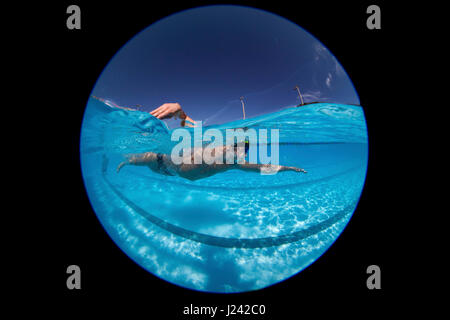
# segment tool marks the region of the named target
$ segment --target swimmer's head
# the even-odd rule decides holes
[[[249,142],[247,139],[245,142],[245,154],[247,154],[249,149]]]
[[[244,143],[245,156],[248,152],[249,148],[249,142],[247,138]],[[238,143],[237,142],[234,145],[235,150],[238,146]]]

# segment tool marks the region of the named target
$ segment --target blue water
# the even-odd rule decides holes
[[[150,151],[170,154],[174,142],[170,139],[171,131],[163,122],[144,112],[123,110],[112,108],[97,100],[90,98],[85,113],[82,129],[80,150],[83,176],[90,201],[100,221],[115,243],[134,261],[153,274],[174,284],[197,290],[212,292],[239,292],[260,289],[286,279],[299,272],[312,263],[328,249],[344,229],[357,205],[364,183],[367,167],[367,131],[362,107],[327,103],[307,105],[299,108],[290,108],[254,118],[210,127],[220,129],[244,127],[258,129],[279,129],[279,164],[304,168],[308,173],[280,172],[275,175],[261,175],[257,173],[232,170],[203,179],[192,181],[175,176],[166,176],[155,173],[144,167],[126,166],[117,174],[116,167],[124,159],[124,155]]]

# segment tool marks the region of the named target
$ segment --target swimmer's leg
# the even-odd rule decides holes
[[[157,154],[152,152],[146,152],[146,153],[130,155],[126,156],[128,159],[120,163],[117,168],[117,172],[119,172],[123,166],[128,165],[135,165],[146,166],[157,161]]]
[[[128,161],[124,161],[122,162],[118,165],[117,170],[116,168],[117,174],[121,169],[122,167],[129,164],[129,163]]]

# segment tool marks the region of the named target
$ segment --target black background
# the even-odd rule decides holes
[[[310,266],[292,278],[259,291],[237,294],[209,294],[185,289],[166,282],[145,271],[124,254],[112,241],[102,227],[91,207],[84,188],[79,161],[79,139],[83,112],[90,94],[98,77],[111,58],[129,39],[152,23],[173,13],[196,6],[221,2],[205,1],[163,1],[159,3],[131,1],[116,3],[85,1],[61,1],[57,4],[40,4],[37,12],[31,9],[31,18],[23,18],[19,23],[30,32],[20,33],[16,40],[26,49],[20,51],[29,67],[26,79],[33,89],[19,98],[34,98],[39,108],[29,110],[32,128],[28,132],[32,137],[28,151],[40,155],[33,165],[39,168],[33,185],[28,186],[33,192],[19,204],[34,207],[27,215],[19,215],[30,228],[26,253],[20,252],[20,258],[26,261],[21,264],[21,275],[16,284],[19,294],[30,296],[33,301],[45,301],[53,307],[63,306],[72,311],[96,308],[103,311],[121,309],[142,313],[146,318],[193,319],[182,315],[183,307],[188,305],[265,304],[267,313],[264,317],[246,316],[250,319],[265,319],[302,318],[307,310],[319,313],[353,313],[359,306],[366,310],[359,315],[382,313],[385,308],[397,305],[399,296],[406,294],[407,270],[406,252],[408,244],[398,231],[406,226],[405,199],[400,196],[409,173],[400,157],[408,146],[398,144],[405,133],[399,125],[398,96],[404,96],[407,104],[411,88],[402,87],[405,56],[402,51],[409,34],[399,18],[406,14],[403,8],[396,8],[384,1],[335,2],[277,1],[234,1],[222,2],[246,5],[267,10],[295,22],[322,42],[340,62],[353,82],[365,112],[369,134],[369,165],[365,186],[356,211],[342,234],[326,253]],[[66,268],[72,264],[80,265],[82,273],[82,290],[68,290],[66,286]],[[67,30],[66,25],[66,7],[75,3],[81,7],[81,30]],[[381,290],[368,290],[366,286],[366,268],[373,263],[381,267]],[[375,3],[381,7],[381,30],[366,29],[367,7]],[[402,112],[402,121],[409,121]]]

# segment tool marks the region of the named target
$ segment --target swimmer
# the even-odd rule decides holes
[[[237,148],[237,143],[233,146],[224,146],[211,149],[211,156],[214,157],[217,151],[222,153],[222,163],[216,163],[208,164],[203,161],[199,164],[194,164],[194,159],[196,154],[201,157],[203,152],[203,148],[193,148],[190,155],[189,153],[181,164],[175,164],[169,155],[151,152],[147,152],[128,156],[128,159],[119,164],[117,168],[117,173],[126,165],[145,166],[157,173],[165,175],[176,175],[191,180],[196,180],[208,177],[229,170],[236,169],[263,173],[268,174],[273,174],[282,171],[291,171],[307,173],[304,169],[293,167],[268,164],[259,164],[249,163],[244,160],[240,161],[235,160],[240,156],[244,156],[239,152],[243,149],[246,156],[248,149],[248,142],[246,140],[244,148]],[[234,163],[230,164],[226,163],[226,155],[231,152],[234,158]]]
[[[283,171],[292,171],[306,173],[304,169],[293,167],[268,164],[261,164],[249,163],[244,160],[249,148],[249,143],[247,140],[243,148],[238,148],[236,143],[234,146],[223,146],[217,147],[211,150],[211,156],[221,153],[221,163],[216,163],[208,164],[202,160],[199,165],[194,162],[195,158],[203,159],[203,147],[191,149],[191,153],[186,155],[181,164],[175,164],[172,160],[170,155],[151,152],[140,153],[127,156],[127,160],[120,163],[117,168],[117,173],[126,165],[145,166],[157,173],[165,175],[176,175],[191,180],[196,180],[208,177],[224,171],[235,169],[271,174]],[[149,113],[159,119],[168,119],[173,117],[182,119],[181,125],[193,127],[195,123],[182,109],[179,103],[166,103]],[[227,163],[226,158],[227,153],[233,157],[233,163]],[[236,161],[240,157],[244,161]]]

